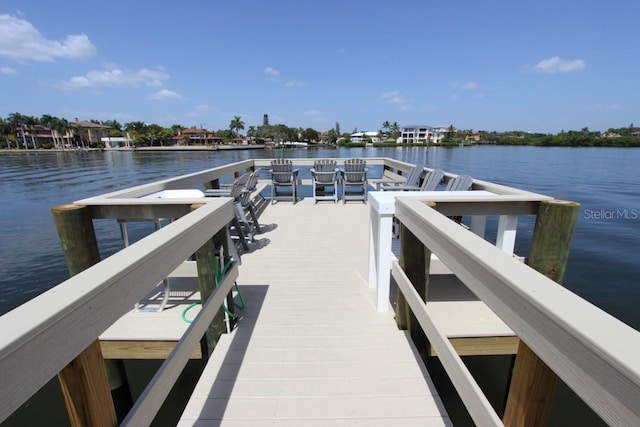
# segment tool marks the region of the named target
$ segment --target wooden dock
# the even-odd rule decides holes
[[[405,332],[398,330],[391,314],[376,312],[373,292],[367,288],[368,205],[360,203],[334,204],[327,202],[315,204],[311,198],[294,204],[283,202],[268,206],[260,220],[270,231],[258,236],[254,252],[243,255],[238,283],[244,295],[247,306],[235,331],[223,337],[214,352],[182,416],[180,426],[195,425],[253,426],[258,425],[449,425],[448,417],[425,368]]]
[[[186,191],[200,185],[216,186],[221,178],[268,165],[268,160],[248,160],[53,207],[52,211],[72,277],[1,317],[0,366],[3,372],[1,422],[58,374],[72,425],[114,425],[119,422],[109,383],[122,384],[118,362],[103,363],[102,358],[167,358],[122,421],[125,426],[150,425],[189,359],[200,357],[199,342],[206,335],[208,349],[216,347],[178,425],[260,426],[265,425],[452,425],[408,333],[398,330],[386,303],[396,290],[389,293],[388,272],[398,288],[398,308],[408,307],[414,315],[408,322],[413,331],[422,330],[430,343],[429,354],[436,354],[476,425],[509,425],[543,423],[549,416],[558,377],[609,425],[640,425],[640,377],[637,360],[640,334],[556,283],[561,282],[580,205],[476,179],[471,190],[491,193],[491,199],[432,202],[428,194],[395,199],[392,214],[401,224],[403,253],[400,262],[389,257],[391,244],[376,245],[383,229],[391,230],[389,212],[368,237],[370,206],[364,203],[313,203],[312,199],[266,206],[260,221],[266,230],[243,256],[241,268],[234,262],[216,289],[209,288],[216,241],[221,242],[234,213],[232,200],[153,196],[168,190]],[[517,343],[517,353],[504,414],[497,414],[459,355],[513,354]],[[101,261],[92,220],[156,221],[162,218],[180,219]],[[216,314],[236,281],[240,284],[247,304],[234,331],[218,338],[224,323]],[[512,255],[517,216],[537,215],[527,266]],[[500,216],[496,245],[482,239],[486,215]],[[209,297],[189,327],[181,315],[199,297],[199,288]],[[160,299],[161,282],[168,277],[171,290],[168,306],[162,312],[152,311]],[[392,159],[369,159],[372,164],[404,171],[410,166]],[[471,228],[466,230],[447,216],[471,215]],[[196,253],[199,272],[186,260]],[[311,166],[312,159],[301,159],[296,166]],[[130,310],[136,302],[141,302],[142,311]],[[372,208],[376,209],[376,193],[371,193]]]
[[[221,338],[183,415],[181,425],[191,425],[198,420],[224,420],[225,425],[244,425],[249,421],[258,425],[267,420],[278,420],[296,426],[302,418],[313,424],[329,414],[335,421],[407,425],[426,421],[447,424],[448,420],[429,377],[407,333],[397,329],[393,313],[376,312],[375,290],[367,288],[369,205],[356,202],[334,204],[306,198],[295,204],[281,202],[267,206],[260,218],[264,232],[251,245],[250,252],[243,254],[238,283],[246,303],[246,310],[238,310],[240,324],[234,332]],[[170,275],[171,292],[165,311],[155,312],[162,297],[161,284],[141,302],[141,310],[128,312],[99,337],[104,358],[123,359],[165,359],[188,326],[181,318],[182,310],[200,298],[195,261],[188,261]],[[516,354],[518,338],[492,311],[445,268],[433,268],[427,305],[460,355]],[[202,358],[201,348],[193,348],[191,358]],[[192,319],[201,309],[197,305],[187,313]]]

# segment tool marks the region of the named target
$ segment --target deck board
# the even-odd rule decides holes
[[[215,418],[219,425],[266,425],[257,417],[243,418],[228,411],[229,406],[219,404],[236,399],[299,399],[317,399],[316,404],[326,406],[326,413],[342,414],[337,407],[333,413],[331,396],[356,397],[351,418],[336,415],[331,421],[331,425],[440,425],[449,423],[443,408],[436,417],[408,409],[403,417],[396,417],[392,411],[375,418],[367,417],[356,404],[360,398],[386,397],[390,406],[404,405],[400,396],[426,399],[420,407],[438,402],[427,374],[418,363],[418,357],[404,332],[398,331],[392,313],[377,313],[375,305],[375,291],[367,288],[369,206],[360,202],[334,203],[324,201],[316,204],[309,197],[295,204],[281,202],[267,206],[259,219],[266,232],[257,235],[249,253],[243,254],[238,279],[247,308],[240,312],[239,327],[231,335],[223,336],[186,410],[180,425],[206,425],[197,420],[198,413]],[[161,295],[157,287],[143,302],[143,312],[129,312],[100,336],[105,358],[165,358],[188,326],[180,317],[184,308],[199,299],[195,262],[186,262],[170,275],[170,300],[163,313],[154,312]],[[454,277],[441,273],[431,277],[428,300],[434,319],[443,329],[460,355],[514,354],[519,340],[512,331]],[[319,425],[316,418],[290,414],[289,403],[272,403],[266,406],[283,409],[273,418],[280,425],[295,425],[304,418],[304,425]],[[195,348],[191,357],[200,358],[200,348]],[[191,319],[200,308],[195,306],[188,314]],[[263,417],[273,417],[264,411]]]
[[[210,359],[182,417],[179,426],[216,424],[225,426],[298,425],[450,425],[449,419],[430,379],[405,333],[396,329],[392,314],[376,312],[373,292],[367,288],[366,274],[368,251],[368,205],[356,202],[338,205],[306,199],[295,204],[281,202],[267,207],[260,219],[271,231],[257,236],[259,249],[243,255],[238,283],[244,295],[246,307],[234,332],[223,337]]]

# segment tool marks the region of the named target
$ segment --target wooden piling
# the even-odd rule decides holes
[[[216,286],[215,280],[216,266],[219,261],[218,257],[219,253],[218,247],[222,246],[224,248],[223,253],[228,254],[227,240],[227,228],[223,228],[196,251],[196,260],[200,294],[201,300],[203,304],[215,290]],[[226,330],[224,311],[220,309],[214,318],[211,324],[205,334],[203,345],[203,355],[210,356],[214,349],[216,344],[220,337]],[[201,204],[195,204],[191,206],[192,211],[203,205]],[[228,307],[233,307],[233,303],[229,304],[229,296],[227,300]]]
[[[552,406],[557,380],[556,374],[521,340],[516,357],[503,420],[505,426],[540,426],[547,425]],[[528,265],[558,283],[562,283],[570,250],[571,242],[580,207],[579,203],[557,200],[540,202],[528,261]]]
[[[431,251],[402,223],[400,235],[401,248],[399,264],[406,274],[421,297],[426,302],[428,287],[431,255]],[[427,337],[410,310],[402,292],[398,289],[397,293],[396,314],[396,321],[400,329],[409,329],[416,348],[424,358],[429,355],[429,345]],[[435,203],[430,203],[429,206],[434,207]]]
[[[109,384],[101,351],[99,341],[96,340],[63,369],[58,375],[71,426],[117,426],[118,422],[115,409],[109,388]]]
[[[118,422],[99,342],[97,339],[63,369],[58,375],[69,417],[72,426],[115,426]],[[79,273],[100,261],[100,257],[91,215],[88,207],[71,205],[62,205],[52,208],[52,213],[62,246],[65,259],[71,276]]]
[[[205,190],[206,189],[218,189],[220,188],[220,184],[219,179],[214,179],[216,180],[209,181],[204,183]]]

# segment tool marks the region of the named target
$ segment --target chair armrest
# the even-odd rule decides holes
[[[205,196],[208,197],[225,197],[230,196],[231,192],[231,190],[221,189],[209,189],[204,191]]]
[[[386,187],[382,186],[382,191],[418,191],[422,188],[418,186],[394,186]]]
[[[395,180],[394,180],[390,178],[383,178],[379,179],[372,179],[371,182],[376,185],[376,190],[380,191],[381,190],[381,186],[385,184],[395,185],[397,182],[398,184],[403,183]]]

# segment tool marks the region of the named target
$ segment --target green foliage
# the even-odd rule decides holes
[[[301,132],[301,137],[303,141],[311,142],[312,141],[317,141],[319,138],[319,132],[311,128],[307,128]]]
[[[230,122],[229,129],[233,132],[235,136],[238,136],[240,130],[244,130],[245,123],[242,121],[241,116],[234,116],[234,117]]]
[[[502,135],[491,134],[486,142],[501,145],[520,145],[543,146],[593,147],[640,147],[640,137],[630,135],[635,131],[628,129],[610,129],[608,133],[622,135],[617,137],[609,137],[603,136],[598,132],[590,132],[588,128],[584,128],[580,131],[563,131],[557,135],[519,132],[512,132]]]
[[[330,144],[336,144],[339,135],[335,129],[331,129],[327,132],[326,137],[327,135],[327,142]]]
[[[234,137],[232,130],[228,129],[220,129],[215,132],[218,136],[222,137],[224,142],[228,143],[232,141]]]
[[[556,135],[513,131],[503,133],[480,131],[481,139],[478,144],[587,147],[592,146],[615,147],[640,147],[640,136],[636,136],[640,128],[631,123],[628,127],[612,128],[603,133],[592,131],[586,126],[579,130],[562,131]],[[36,141],[28,131],[30,127],[39,124],[51,129],[51,138],[53,144],[46,142],[40,147],[61,147],[63,142],[80,146],[87,143],[86,135],[80,135],[74,123],[65,119],[45,114],[38,118],[14,112],[4,118],[0,117],[0,147],[34,148],[43,141]],[[168,129],[156,124],[148,125],[141,121],[134,121],[121,125],[117,120],[98,121],[91,118],[92,122],[108,126],[107,135],[112,137],[123,136],[126,132],[141,145],[163,145],[169,142],[173,136],[179,134],[185,127],[176,123]],[[256,141],[272,140],[277,141],[296,141],[300,139],[308,141],[316,141],[320,139],[320,133],[312,128],[292,128],[282,124],[270,125],[268,115],[264,114],[262,126],[249,126],[247,136]],[[372,144],[377,147],[396,147],[396,140],[401,133],[397,122],[384,121],[378,137],[388,141]],[[336,121],[334,129],[329,129],[323,137],[326,142],[347,147],[362,147],[367,143],[352,143],[349,134],[340,135],[340,125]],[[441,146],[456,146],[465,142],[467,136],[472,131],[457,129],[451,124],[447,130],[447,137],[441,142]],[[230,142],[245,126],[241,116],[234,116],[230,123],[229,129],[221,129],[216,132],[226,142]],[[426,144],[402,144],[406,146],[426,146]],[[72,141],[66,138],[73,133]]]
[[[385,141],[383,142],[372,143],[374,147],[394,147],[401,146],[416,145],[414,144],[403,144],[401,145],[394,141]],[[423,144],[419,144],[420,146],[425,145]]]

